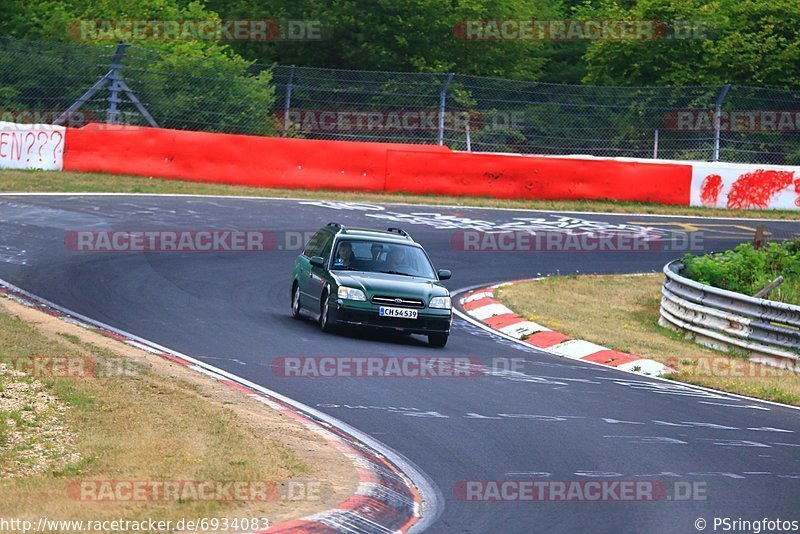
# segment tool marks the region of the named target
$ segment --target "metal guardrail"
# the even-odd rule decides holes
[[[678,260],[666,265],[663,270],[665,277],[663,286],[659,323],[663,326],[685,333],[699,343],[720,350],[729,350],[736,348],[748,352],[750,360],[800,372],[800,306],[771,301],[705,285],[681,276],[682,262]]]

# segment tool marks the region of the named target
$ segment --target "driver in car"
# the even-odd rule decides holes
[[[407,267],[406,258],[404,247],[392,247],[388,255],[387,259],[388,269],[395,270],[399,267]]]
[[[337,251],[337,256],[334,261],[334,267],[343,267],[347,268],[352,267],[353,261],[353,256],[352,243],[345,241],[340,244]]]

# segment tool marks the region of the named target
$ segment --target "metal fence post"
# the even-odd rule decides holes
[[[122,64],[122,59],[128,46],[124,41],[120,41],[117,48],[111,64],[111,69],[108,74],[110,82],[110,95],[108,99],[109,105],[106,112],[106,123],[113,124],[117,122],[118,106],[120,102],[119,93],[122,88],[121,82],[122,78],[120,72]]]
[[[446,101],[446,94],[449,87],[454,76],[454,73],[449,73],[444,84],[443,85],[440,94],[438,124],[438,145],[443,145],[444,131],[444,117]]]
[[[120,41],[118,45],[111,66],[111,70],[102,77],[90,88],[56,118],[53,124],[61,124],[73,113],[79,109],[90,100],[92,96],[105,86],[113,76],[115,82],[120,79],[119,70],[121,66],[121,60],[127,46],[124,41]],[[116,93],[112,93],[110,100],[116,111],[116,104],[118,101]],[[117,102],[113,102],[111,98],[117,99]],[[116,92],[120,87],[116,87]]]
[[[287,133],[287,128],[289,120],[289,112],[291,104],[292,85],[295,72],[295,65],[291,65],[290,70],[289,77],[287,83],[284,105],[284,116],[281,135],[282,137],[286,137]]]
[[[659,130],[655,128],[654,137],[653,156],[653,160],[658,158],[658,150],[659,134]]]
[[[731,84],[725,84],[723,87],[716,101],[714,117],[714,137],[713,160],[715,162],[719,160],[720,141],[721,117],[721,109],[723,101],[731,88]]]
[[[98,81],[56,118],[53,124],[62,124],[73,113],[79,109],[90,100],[92,96],[104,87],[107,83],[111,83],[110,89],[111,93],[108,99],[109,103],[106,113],[106,123],[115,123],[118,112],[118,104],[122,102],[119,97],[121,91],[135,106],[149,124],[153,127],[160,127],[155,120],[124,81],[121,73],[122,59],[128,44],[120,40],[108,72],[102,77]]]

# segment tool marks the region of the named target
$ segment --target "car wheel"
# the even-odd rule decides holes
[[[291,306],[292,312],[292,316],[297,319],[301,318],[300,293],[299,288],[299,284],[295,283],[293,288],[292,295],[292,302]]]
[[[320,316],[319,321],[320,327],[323,332],[331,332],[333,329],[329,322],[329,301],[327,293],[324,293],[321,302]]]
[[[447,333],[437,333],[435,334],[429,334],[428,339],[429,345],[433,347],[438,347],[440,348],[445,346],[448,340],[449,334]]]

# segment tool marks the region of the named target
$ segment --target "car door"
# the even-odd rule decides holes
[[[310,266],[310,272],[308,290],[311,302],[310,301],[309,308],[316,311],[320,310],[320,299],[323,291],[331,280],[330,274],[328,270],[334,235],[328,232],[324,232],[317,255],[324,259],[324,267]]]
[[[316,284],[312,283],[313,272],[310,262],[310,257],[321,255],[326,233],[323,229],[314,234],[307,244],[303,252],[296,260],[294,277],[297,281],[300,291],[300,303],[303,308],[313,310],[318,309],[318,297],[315,299],[312,295],[316,290]]]

